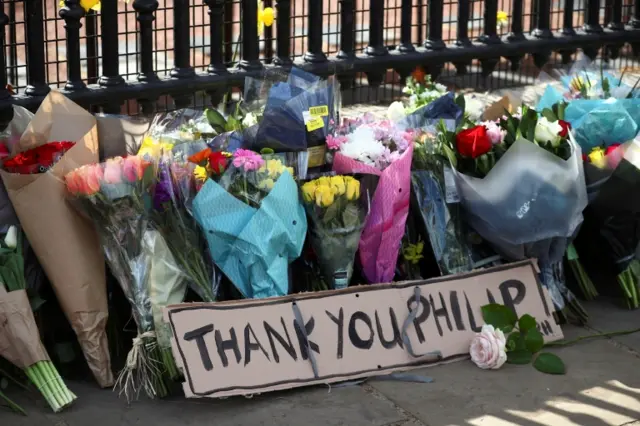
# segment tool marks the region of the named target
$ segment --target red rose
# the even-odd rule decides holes
[[[482,125],[480,125],[473,128],[462,131],[456,135],[456,146],[459,153],[465,157],[470,157],[474,159],[490,151],[492,147],[491,141],[487,134],[486,128]]]
[[[582,155],[582,159],[584,163],[589,162],[589,160],[587,155],[583,153]]]
[[[607,156],[618,148],[621,144],[617,143],[616,143],[607,147],[605,151],[605,156]]]
[[[209,155],[208,159],[209,161],[209,165],[212,171],[216,174],[221,174],[225,171],[228,164],[229,158],[221,152],[214,152]]]
[[[562,127],[562,131],[558,135],[564,138],[568,137],[568,133],[571,129],[571,127],[570,123],[563,120],[558,120],[558,124]]]

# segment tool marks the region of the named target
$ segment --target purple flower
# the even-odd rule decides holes
[[[168,163],[163,162],[159,164],[158,172],[153,201],[155,210],[164,210],[167,203],[171,203],[174,196],[174,189],[171,175]]]
[[[245,171],[249,171],[256,170],[263,166],[265,162],[263,158],[257,153],[253,151],[245,149],[237,149],[233,155],[233,165],[237,168],[241,168]]]

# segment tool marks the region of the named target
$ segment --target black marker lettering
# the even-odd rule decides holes
[[[456,329],[459,331],[464,331],[465,327],[464,323],[462,319],[461,311],[457,293],[454,289],[453,291],[450,291],[450,302],[452,315],[456,324]]]
[[[494,297],[489,289],[486,289],[487,297],[490,304],[496,304],[496,301]]]
[[[245,356],[244,366],[249,364],[251,360],[251,351],[260,349],[270,362],[270,357],[261,344],[256,336],[254,331],[249,323],[247,323],[244,330]],[[252,342],[252,337],[255,342]]]
[[[419,342],[424,344],[425,340],[425,337],[420,325],[427,320],[430,314],[430,307],[428,301],[422,296],[420,296],[420,306],[415,307],[420,313],[420,307],[422,307],[422,312],[420,315],[416,316],[413,322]],[[407,306],[410,312],[412,310],[412,306],[415,302],[415,296],[412,295],[407,301]]]
[[[279,363],[280,358],[277,350],[275,344],[274,337],[292,358],[293,360],[297,360],[297,355],[295,349],[293,345],[283,318],[281,316],[281,322],[286,338],[286,340],[269,324],[265,321],[263,323],[265,330],[269,340],[275,363]]]
[[[351,342],[356,348],[363,349],[370,349],[372,346],[374,338],[374,333],[371,320],[369,316],[365,313],[361,311],[357,311],[351,316],[348,327],[349,331],[348,331]],[[366,324],[369,330],[370,335],[368,339],[364,340],[360,337],[357,331],[356,326],[356,320],[360,320]]]
[[[301,356],[303,360],[307,360],[309,356],[308,354],[307,341],[311,350],[319,354],[320,353],[318,345],[305,337],[300,326],[294,318],[294,327],[299,343]],[[306,336],[308,336],[312,333],[315,323],[314,317],[311,317],[304,326],[306,332]]]
[[[526,294],[526,289],[525,285],[521,281],[512,279],[503,282],[499,285],[499,289],[503,300],[504,306],[512,310],[517,316],[517,311],[515,307],[523,301]],[[516,294],[514,297],[511,292],[512,288],[516,290]]]
[[[224,367],[227,367],[229,363],[226,355],[226,351],[230,349],[232,350],[235,356],[237,364],[241,362],[241,355],[234,327],[231,327],[229,333],[230,331],[230,339],[224,341],[219,330],[215,330],[215,340],[219,356]]]
[[[212,332],[214,329],[213,323],[199,328],[191,331],[184,334],[184,340],[188,341],[195,340],[200,356],[201,360],[206,371],[209,371],[213,369],[212,363],[204,337],[205,334]]]
[[[338,328],[337,358],[339,359],[343,358],[343,352],[344,330],[344,312],[343,308],[340,308],[339,313],[337,318],[331,313],[329,311],[325,311],[326,313],[333,322],[335,322]]]
[[[380,341],[382,345],[385,349],[391,349],[397,345],[403,348],[403,343],[396,316],[394,311],[392,307],[389,307],[389,315],[393,332],[393,337],[390,341],[385,339],[382,327],[377,309],[375,312],[375,317],[377,333]]]
[[[550,324],[547,320],[545,320],[538,324],[538,330],[542,332],[541,333],[545,335],[549,335],[553,332],[552,328]]]
[[[442,307],[437,310],[434,303],[433,295],[429,295],[429,299],[431,307],[436,324],[437,329],[440,336],[443,336],[443,330],[440,324],[438,317],[443,317],[446,319],[446,323],[449,331],[452,331],[452,325],[450,319],[448,315],[448,311],[442,293],[438,292],[439,296]]]
[[[551,314],[549,310],[549,307],[547,303],[547,299],[545,297],[543,288],[541,280],[537,276],[536,278],[536,282],[538,287],[539,295],[541,300],[547,317],[551,316]]]
[[[468,317],[471,330],[475,332],[480,332],[481,330],[481,326],[478,326],[475,320],[474,313],[467,295],[466,296],[466,292],[464,292]]]

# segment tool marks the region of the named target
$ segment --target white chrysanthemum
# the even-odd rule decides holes
[[[469,97],[465,96],[465,111],[468,115],[471,120],[474,121],[480,120],[481,117],[484,111],[484,106],[482,102],[474,97],[469,96]]]
[[[348,136],[346,142],[341,145],[340,152],[344,155],[369,165],[374,165],[376,160],[385,152],[385,147],[380,141],[376,140],[374,130],[368,127],[361,126]]]

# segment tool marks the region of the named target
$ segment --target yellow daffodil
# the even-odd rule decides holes
[[[327,207],[334,203],[334,195],[332,190],[330,186],[326,185],[318,185],[315,190],[315,196],[316,204],[321,207]]]
[[[301,190],[303,197],[304,201],[308,203],[310,203],[314,202],[315,198],[315,192],[316,186],[315,181],[309,181],[302,185]]]
[[[346,195],[348,200],[357,200],[360,196],[360,182],[349,175],[344,178],[346,187]]]
[[[271,190],[273,187],[275,183],[273,179],[269,178],[266,178],[258,183],[258,187],[261,189]]]
[[[208,174],[206,168],[202,166],[196,166],[194,170],[194,176],[197,181],[204,182],[208,178]]]
[[[417,264],[423,257],[422,253],[424,244],[422,241],[419,241],[415,244],[409,244],[403,251],[403,255],[405,259],[413,264]]]
[[[270,27],[273,25],[275,18],[275,12],[273,8],[269,7],[265,8],[263,1],[258,1],[258,35],[262,36],[264,32],[264,27]]]
[[[333,191],[334,195],[339,196],[345,194],[346,190],[346,186],[344,178],[341,176],[332,176],[330,179],[332,191]]]
[[[498,27],[502,28],[508,24],[508,15],[506,12],[502,11],[498,11],[497,14],[497,21]]]
[[[599,168],[603,168],[607,166],[607,162],[605,154],[605,150],[599,147],[596,147],[590,152],[588,156],[590,163]]]
[[[137,155],[144,156],[149,156],[153,158],[157,158],[164,153],[167,153],[172,151],[174,145],[170,143],[156,141],[148,135],[143,138],[142,143]]]

